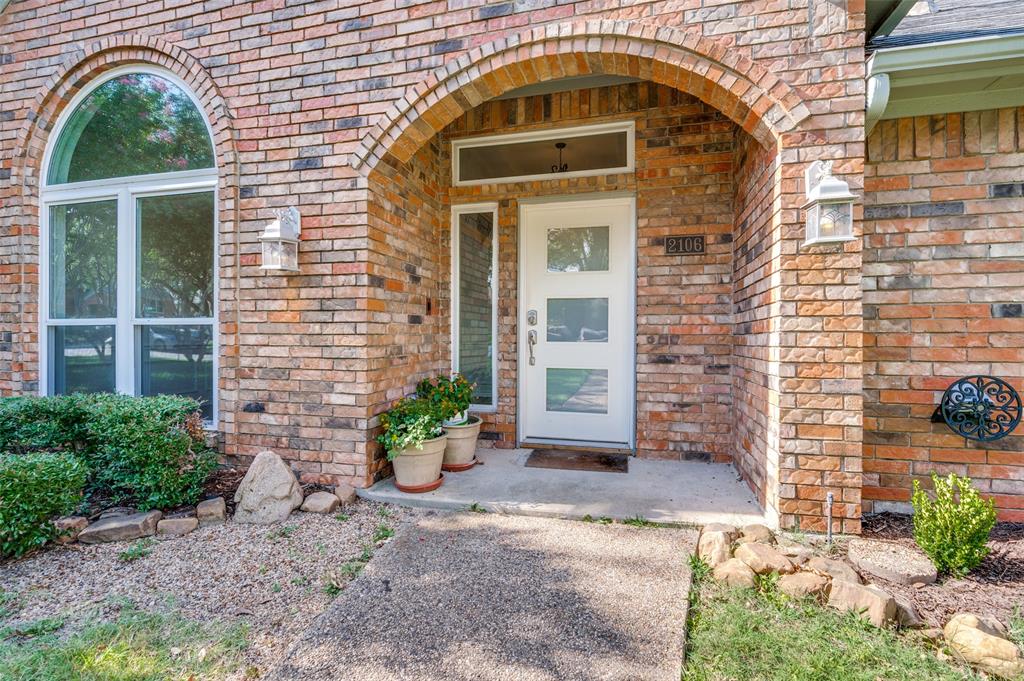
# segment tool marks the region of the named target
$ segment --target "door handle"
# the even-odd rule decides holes
[[[537,343],[537,334],[536,330],[529,330],[528,333],[528,338],[529,362],[530,366],[535,365],[536,361],[534,353],[534,347]]]

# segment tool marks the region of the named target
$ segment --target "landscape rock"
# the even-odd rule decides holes
[[[817,596],[828,593],[829,585],[829,578],[813,572],[800,572],[794,574],[784,575],[779,579],[777,587],[782,593],[795,598],[802,598],[808,596]]]
[[[234,516],[234,522],[256,524],[269,524],[286,520],[292,511],[299,507],[303,501],[301,488],[293,472],[277,454],[265,450],[256,456],[242,480],[235,494],[236,506]]]
[[[738,536],[738,529],[733,525],[722,523],[709,523],[703,526],[703,531],[714,532],[723,532],[729,535],[730,539],[733,540]]]
[[[317,491],[306,497],[301,506],[301,510],[305,512],[324,514],[330,513],[337,509],[340,503],[339,498],[333,493],[321,491]]]
[[[132,515],[136,513],[136,509],[129,507],[119,506],[105,509],[100,513],[99,518],[100,520],[112,517],[116,517]]]
[[[860,571],[891,582],[907,585],[922,584],[930,584],[936,581],[937,571],[927,556],[913,548],[893,542],[857,538],[850,541],[848,547],[848,558]]]
[[[335,489],[335,494],[342,505],[354,503],[357,498],[356,489],[350,485],[346,484],[339,484]]]
[[[787,574],[795,571],[795,567],[791,561],[772,547],[762,543],[750,542],[739,546],[735,552],[735,557],[745,563],[757,574],[764,574],[775,572],[782,574]]]
[[[755,574],[745,563],[736,558],[732,558],[717,566],[713,571],[713,576],[718,580],[731,587],[754,588],[755,582]]]
[[[716,567],[731,558],[731,535],[725,531],[709,531],[706,527],[702,530],[698,543],[698,556],[702,559],[711,567]]]
[[[848,564],[843,561],[831,559],[815,556],[808,559],[804,565],[804,569],[812,570],[821,574],[830,576],[833,580],[843,580],[857,584],[861,584],[862,580],[856,571]]]
[[[54,521],[54,525],[58,533],[57,542],[61,544],[67,544],[76,541],[80,533],[88,526],[89,522],[87,518],[79,516],[69,516]]]
[[[226,520],[226,500],[222,497],[216,497],[216,498],[205,500],[199,503],[196,508],[196,515],[199,522],[202,526],[223,522]]]
[[[811,548],[780,536],[776,538],[776,543],[775,547],[777,551],[791,560],[796,565],[801,565],[813,556],[815,552]]]
[[[160,520],[157,525],[157,534],[164,536],[183,536],[193,531],[198,528],[200,523],[197,517],[183,517],[181,518],[173,518]]]
[[[761,524],[750,524],[743,527],[741,531],[741,538],[746,542],[756,542],[766,544],[774,543],[775,539],[774,533],[765,525]]]
[[[835,578],[832,582],[828,601],[828,605],[842,611],[851,611],[859,613],[864,616],[875,626],[882,627],[893,622],[896,616],[897,607],[894,598],[883,590],[875,586],[858,584],[850,581]]]
[[[1005,630],[1001,625],[990,618],[984,618],[968,613],[958,613],[949,620],[943,630],[945,639],[950,648],[971,664],[988,673],[1011,679],[1024,675],[1024,661],[1019,647],[1005,638]]]
[[[120,515],[103,518],[89,525],[77,536],[80,542],[88,544],[130,540],[155,535],[157,524],[163,516],[159,510],[129,515]]]
[[[919,628],[924,627],[925,623],[919,616],[915,607],[910,600],[902,596],[898,595],[894,597],[897,607],[896,622],[902,628]]]

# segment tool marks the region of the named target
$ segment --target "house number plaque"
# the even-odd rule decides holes
[[[667,236],[665,242],[665,255],[680,255],[703,254],[706,252],[705,247],[705,235],[686,235],[684,236]]]

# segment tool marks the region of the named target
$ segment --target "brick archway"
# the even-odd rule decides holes
[[[781,135],[796,128],[810,113],[798,92],[761,66],[709,38],[678,29],[621,21],[584,21],[540,27],[474,48],[433,72],[390,108],[362,141],[350,163],[366,175],[389,153],[402,162],[408,160],[424,143],[460,115],[487,100],[524,85],[579,75],[604,74],[636,77],[672,87],[694,95],[721,111],[768,149],[777,149]]]

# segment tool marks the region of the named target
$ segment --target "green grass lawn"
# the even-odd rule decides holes
[[[193,622],[172,614],[152,614],[126,606],[115,621],[92,624],[70,634],[62,632],[62,620],[53,618],[28,625],[0,627],[0,679],[7,681],[184,681],[192,679],[216,680],[239,668],[246,643],[246,629],[239,625]]]
[[[938,660],[934,651],[912,636],[874,627],[852,614],[842,614],[809,601],[794,601],[778,593],[770,582],[763,584],[763,591],[724,588],[710,578],[696,579],[699,571],[695,569],[695,580],[683,681],[947,681],[981,678],[969,670]]]

